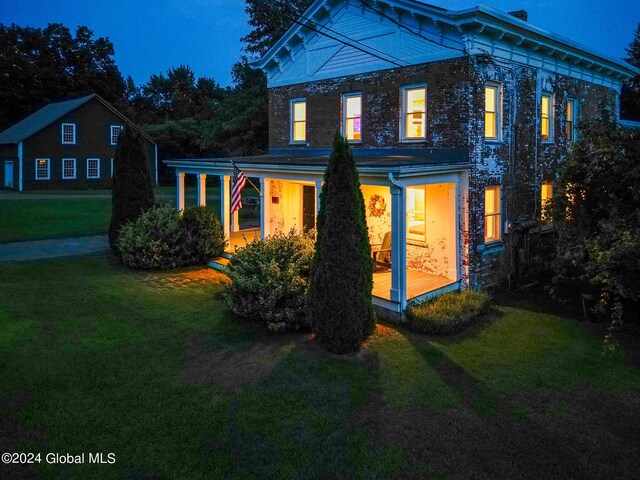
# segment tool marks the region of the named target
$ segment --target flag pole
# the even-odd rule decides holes
[[[262,194],[260,190],[250,179],[249,177],[245,176],[246,179],[253,188],[257,191],[260,196],[262,196]],[[235,169],[236,169],[240,170],[233,161],[234,160],[228,159]]]

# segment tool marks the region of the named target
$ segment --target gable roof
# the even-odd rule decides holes
[[[27,117],[0,133],[0,144],[17,144],[37,133],[51,124],[95,98],[101,103],[124,121],[133,125],[133,123],[105,100],[97,94],[92,94],[80,98],[64,101],[51,103],[43,107]],[[151,138],[134,125],[134,127],[140,131],[144,137],[152,143],[154,143]]]
[[[413,65],[441,59],[447,55],[434,54],[432,60],[428,56],[408,55],[412,51],[424,51],[423,46],[413,45],[405,39],[412,37],[413,43],[421,41],[420,37],[431,43],[430,47],[449,51],[448,57],[489,54],[526,64],[546,68],[555,68],[560,72],[612,85],[620,84],[624,80],[640,73],[638,69],[621,60],[602,54],[569,39],[544,30],[502,11],[482,5],[464,10],[449,10],[414,0],[315,0],[299,18],[254,66],[266,72],[271,87],[308,81],[318,74],[313,60],[318,58],[317,52],[308,53],[321,35],[325,44],[332,35],[337,52],[348,50],[345,40],[370,58],[368,67],[351,65],[350,59],[341,61],[356,73],[393,68],[400,65],[393,63],[393,58]],[[387,45],[376,43],[371,35],[354,31],[352,25],[357,23],[357,16],[377,16],[377,24],[396,27],[398,40]],[[348,27],[340,29],[339,18],[346,10],[355,21],[343,22]],[[297,82],[290,78],[296,75],[302,78]],[[370,22],[371,29],[376,29],[375,22]],[[327,74],[319,77],[330,78]]]

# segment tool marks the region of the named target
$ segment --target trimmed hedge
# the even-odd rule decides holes
[[[486,310],[490,302],[490,297],[486,293],[470,290],[460,292],[446,293],[433,299],[411,305],[407,309],[407,315],[412,329],[418,332],[436,334],[451,334],[461,330]]]
[[[279,332],[309,327],[307,304],[310,269],[314,251],[313,238],[309,235],[300,235],[292,231],[287,234],[276,234],[263,240],[255,239],[244,248],[237,251],[225,271],[232,281],[228,286],[225,295],[230,306],[235,313],[244,317],[264,322],[269,330]]]
[[[202,207],[187,208],[182,215],[171,205],[164,204],[155,206],[122,228],[117,243],[117,247],[123,261],[128,267],[145,270],[162,270],[197,264],[204,264],[223,253],[225,242],[222,226],[216,215]]]

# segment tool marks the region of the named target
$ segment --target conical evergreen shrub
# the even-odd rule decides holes
[[[375,320],[372,301],[373,270],[364,201],[354,158],[347,142],[341,135],[337,134],[334,140],[333,150],[325,175],[325,183],[322,190],[317,225],[316,251],[313,264],[309,305],[311,323],[319,343],[327,350],[334,353],[347,353],[357,351],[364,339],[372,333],[375,327]]]
[[[112,215],[108,234],[111,248],[117,252],[116,242],[121,228],[129,222],[136,219],[144,212],[154,206],[154,194],[150,174],[148,157],[145,150],[144,137],[128,124],[121,133],[114,158],[115,168],[112,189]]]

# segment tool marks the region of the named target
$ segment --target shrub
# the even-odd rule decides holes
[[[319,343],[327,350],[334,353],[346,353],[358,350],[363,340],[372,333],[375,327],[375,320],[372,301],[373,272],[364,201],[360,187],[359,177],[352,153],[347,142],[341,135],[337,134],[334,141],[333,151],[325,175],[325,183],[321,193],[320,208],[317,221],[318,231],[311,283],[310,312],[312,326]]]
[[[185,209],[183,216],[183,223],[187,261],[193,264],[202,264],[222,255],[226,243],[222,225],[216,214],[204,207],[194,207]]]
[[[311,263],[313,256],[313,239],[306,235],[299,235],[292,231],[287,234],[277,234],[263,240],[255,239],[244,248],[236,252],[225,272],[233,282],[227,287],[226,297],[233,311],[239,315],[266,323],[271,331],[282,331],[308,327],[309,323],[306,308]]]
[[[149,168],[149,161],[145,150],[144,139],[141,134],[128,124],[120,136],[114,159],[115,167],[112,190],[112,215],[108,233],[110,245],[117,252],[117,240],[123,226],[136,219],[144,212],[154,206],[154,197]]]
[[[487,309],[491,298],[485,293],[469,290],[460,292],[446,293],[433,299],[411,305],[407,308],[407,316],[413,330],[424,333],[441,334],[447,334],[454,333],[462,329]]]

